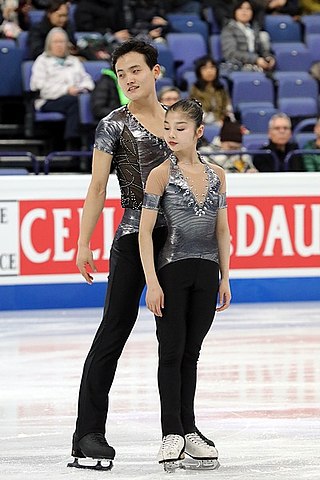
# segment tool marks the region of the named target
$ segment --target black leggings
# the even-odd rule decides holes
[[[161,422],[163,436],[170,434],[184,435],[195,431],[194,399],[196,387],[197,363],[203,341],[212,324],[215,312],[219,283],[219,266],[216,262],[200,259],[187,259],[171,263],[162,268],[158,273],[159,280],[164,292],[164,308],[162,317],[156,317],[157,331],[157,336],[159,344],[159,359],[158,378],[161,406]]]
[[[114,377],[118,360],[136,320],[138,314],[140,299],[145,283],[144,275],[140,259],[137,233],[123,236],[114,242],[111,250],[110,261],[110,271],[108,279],[108,285],[103,317],[84,365],[83,373],[80,388],[78,406],[78,416],[76,426],[76,431],[79,439],[88,433],[96,432],[104,434],[108,408],[108,396]],[[165,240],[167,232],[165,227],[155,228],[153,236],[155,255],[157,255]]]

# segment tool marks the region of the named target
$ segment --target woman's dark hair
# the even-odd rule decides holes
[[[196,129],[203,124],[203,110],[201,104],[198,100],[194,99],[183,99],[178,101],[168,108],[165,117],[171,111],[173,112],[180,111],[186,114],[189,118],[193,120],[196,126]]]
[[[66,0],[51,0],[48,4],[46,8],[46,12],[49,13],[53,13],[60,9],[61,6],[66,4],[69,2]]]
[[[128,53],[133,52],[139,53],[143,55],[147,64],[151,71],[158,62],[158,53],[157,49],[150,44],[146,42],[139,40],[132,39],[123,43],[115,49],[112,55],[112,68],[115,72],[115,67],[117,62],[119,58]]]
[[[249,3],[252,9],[253,15],[251,20],[252,22],[255,15],[255,11],[254,6],[251,1],[251,0],[241,0],[237,1],[235,5],[234,6],[232,13],[232,18],[235,19],[235,14],[236,10],[238,10],[243,4],[244,3]]]
[[[212,83],[213,87],[218,90],[223,88],[223,86],[219,78],[219,70],[218,65],[211,56],[207,55],[197,59],[194,63],[195,67],[195,71],[197,79],[195,83],[195,85],[198,89],[203,90],[204,90],[207,84],[207,82],[202,79],[201,74],[201,68],[205,66],[207,63],[211,63],[216,69],[216,76]]]

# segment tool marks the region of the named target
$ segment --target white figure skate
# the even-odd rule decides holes
[[[185,435],[185,453],[195,461],[188,461],[184,462],[184,468],[188,469],[192,469],[211,470],[219,468],[220,464],[218,460],[218,452],[213,442],[205,437],[196,429],[196,432]]]
[[[175,471],[177,469],[182,467],[181,461],[184,457],[185,440],[182,436],[173,434],[169,434],[163,438],[162,444],[159,451],[157,458],[158,462],[163,465],[165,471],[170,473]]]

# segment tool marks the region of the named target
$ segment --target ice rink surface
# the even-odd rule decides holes
[[[156,380],[157,360],[157,347],[152,316],[144,308],[121,357],[111,393],[108,427],[108,440],[118,451],[112,472],[81,471],[65,467],[71,459],[71,438],[74,427],[78,388],[84,359],[100,320],[101,309],[0,312],[0,370],[1,386],[0,409],[0,480],[86,480],[106,478],[121,480],[154,480],[166,478],[198,478],[224,480],[307,480],[320,478],[320,303],[293,303],[288,304],[248,304],[234,305],[227,311],[219,314],[203,346],[198,369],[198,386],[196,400],[197,426],[204,434],[215,441],[220,454],[220,470],[207,472],[182,471],[169,475],[155,461],[160,442],[159,403]]]

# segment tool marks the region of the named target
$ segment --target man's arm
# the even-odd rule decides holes
[[[90,240],[100,215],[104,207],[106,195],[106,188],[109,177],[112,159],[112,155],[108,154],[94,148],[92,167],[92,176],[84,204],[80,227],[80,232],[78,242],[78,251],[76,264],[81,274],[90,285],[93,281],[93,277],[87,272],[88,264],[94,273],[96,269],[93,259],[92,251],[90,249]]]

